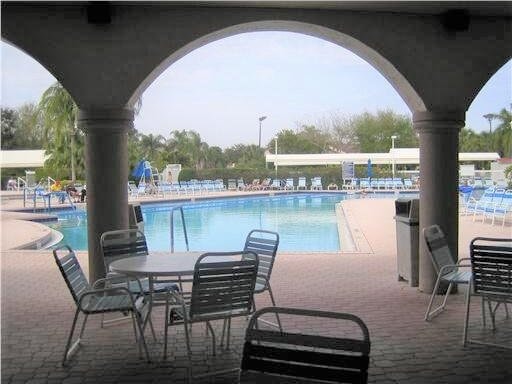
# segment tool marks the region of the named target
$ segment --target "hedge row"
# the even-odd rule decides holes
[[[208,180],[222,179],[226,183],[228,179],[237,179],[242,178],[246,183],[250,183],[253,179],[275,178],[282,179],[291,178],[306,177],[308,181],[313,177],[321,177],[324,185],[331,183],[342,184],[342,180],[341,167],[335,166],[319,166],[315,167],[303,167],[299,168],[283,167],[278,167],[277,174],[274,169],[264,169],[260,168],[256,169],[236,168],[208,169],[197,170],[189,168],[183,168],[179,176],[179,181],[187,181],[191,179]],[[373,167],[373,177],[391,177],[391,170],[389,166]],[[355,166],[355,177],[366,177],[367,167],[366,165]],[[397,173],[397,177],[404,176]]]

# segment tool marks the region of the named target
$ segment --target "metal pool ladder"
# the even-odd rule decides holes
[[[181,215],[181,219],[186,246],[186,250],[189,251],[189,245],[187,233],[185,220],[184,216],[184,212],[182,206],[178,206],[174,207],[171,207],[170,214],[170,234],[171,252],[174,252],[174,211],[179,210]]]

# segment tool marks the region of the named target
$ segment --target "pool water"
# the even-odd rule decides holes
[[[251,229],[263,229],[278,232],[280,236],[280,251],[314,251],[325,252],[340,250],[337,222],[335,212],[335,204],[347,198],[357,198],[357,195],[348,195],[339,193],[302,194],[219,199],[195,202],[169,203],[152,203],[142,205],[145,232],[149,249],[153,251],[170,251],[170,207],[179,205],[183,207],[190,249],[195,250],[221,251],[242,249],[247,235]],[[59,222],[50,226],[64,234],[63,242],[68,244],[74,249],[87,250],[87,219],[84,211],[68,211],[59,213]],[[175,211],[174,223],[175,231],[175,250],[185,250],[186,248],[179,211]]]

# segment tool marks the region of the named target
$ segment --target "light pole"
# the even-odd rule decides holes
[[[278,170],[277,161],[277,154],[278,142],[278,138],[276,134],[275,139],[275,159],[274,163],[275,167],[275,172],[276,178],[277,180],[277,168]]]
[[[392,144],[392,152],[391,150],[392,158],[392,177],[394,180],[395,176],[395,156],[394,152],[395,144],[395,139],[398,137],[394,135],[391,136]]]
[[[261,147],[261,131],[262,121],[266,119],[268,117],[266,116],[262,116],[260,117],[259,118],[259,143],[258,145],[260,149]]]

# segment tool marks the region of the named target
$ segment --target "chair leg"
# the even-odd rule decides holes
[[[213,356],[217,355],[216,354],[216,341],[215,334],[213,328],[210,323],[209,321],[206,321],[207,326],[209,329],[212,335],[212,340]]]
[[[165,329],[164,330],[164,344],[163,359],[166,360],[167,358],[167,348],[168,336],[168,332],[170,313],[168,300],[166,300],[165,312],[164,325]]]
[[[228,325],[227,330],[227,334],[226,349],[229,350],[230,342],[230,338],[231,322],[231,318],[228,318],[227,321]]]
[[[146,358],[147,361],[150,362],[149,351],[148,353],[147,345],[145,339],[143,327],[143,321],[142,317],[140,313],[136,312],[135,317],[136,315],[137,325],[139,330],[139,334],[140,338],[139,342],[141,342],[145,352]]]
[[[276,306],[273,294],[271,288],[270,283],[268,283],[268,289],[272,304],[274,307]],[[280,332],[282,333],[282,327],[279,315],[276,311],[275,316],[276,314],[276,318]]]
[[[445,295],[443,301],[441,308],[444,310],[444,309],[446,305],[447,300],[451,291],[453,287],[453,283],[451,281],[448,287]]]
[[[463,346],[464,348],[467,344],[467,335],[469,319],[470,301],[472,284],[470,280],[469,284],[468,289],[466,293],[466,310],[464,323],[463,336]]]
[[[62,362],[63,367],[64,366],[68,358],[68,354],[71,355],[72,350],[73,350],[78,346],[80,342],[80,337],[71,347],[71,343],[79,313],[80,312],[78,308],[77,307],[73,321],[69,336],[66,345]]]
[[[83,335],[85,328],[88,317],[88,314],[85,314],[81,329],[79,336],[80,340],[83,336]]]
[[[483,296],[482,295],[481,302],[482,318],[483,328],[486,328],[486,317],[485,300]]]
[[[186,343],[188,360],[187,376],[187,380],[189,384],[192,383],[192,366],[191,351],[190,342],[189,327],[185,314],[184,322],[184,326]]]
[[[439,312],[440,308],[440,307],[437,308],[431,312],[431,309],[441,280],[441,276],[439,275],[438,275],[430,300],[427,310],[425,314],[424,320],[427,321],[431,320],[432,317]]]

